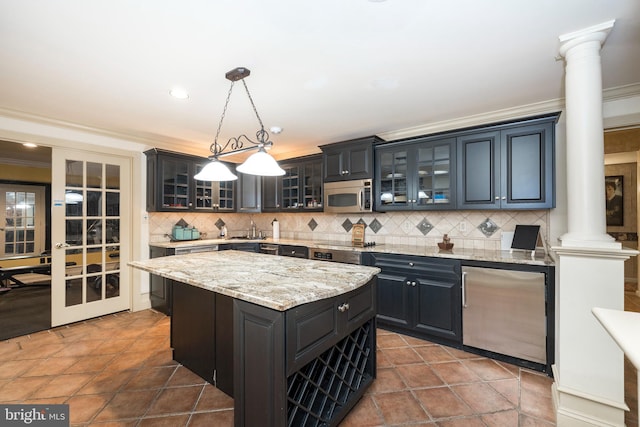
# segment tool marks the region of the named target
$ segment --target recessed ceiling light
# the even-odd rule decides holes
[[[23,143],[23,146],[29,148],[34,148],[38,147],[37,144],[33,143]]]
[[[270,129],[270,131],[274,134],[279,134],[284,130],[281,127],[277,126],[272,126]]]
[[[169,91],[169,92],[172,97],[179,99],[186,99],[190,98],[188,93],[185,89],[179,88],[174,88]]]

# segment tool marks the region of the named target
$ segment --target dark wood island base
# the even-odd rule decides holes
[[[234,418],[236,426],[335,426],[347,415],[373,381],[376,374],[376,276],[357,289],[340,295],[296,306],[283,312],[180,282],[173,282],[173,313],[171,321],[171,341],[175,360],[234,398]]]

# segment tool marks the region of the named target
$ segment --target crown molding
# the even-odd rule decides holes
[[[497,122],[514,120],[530,116],[544,114],[566,109],[564,97],[552,100],[529,104],[521,106],[504,109],[438,122],[387,132],[376,134],[381,138],[388,141],[413,137],[458,129],[483,125]],[[640,96],[640,83],[632,84],[603,90],[603,102],[607,102],[631,98]]]
[[[401,139],[499,122],[514,120],[521,118],[564,110],[565,106],[564,98],[550,100],[514,107],[438,122],[422,124],[417,126],[380,133],[376,135],[386,141]],[[154,147],[196,155],[202,155],[201,150],[194,146],[194,142],[166,137],[158,135],[138,135],[97,128],[61,120],[48,118],[20,111],[0,107],[0,116],[61,128],[73,131],[138,143],[150,148]],[[603,101],[607,102],[626,99],[640,96],[640,82],[627,85],[603,90]],[[616,123],[615,127],[620,128],[624,126],[633,127],[633,123],[629,124],[628,120],[624,123]]]
[[[175,140],[159,135],[146,136],[126,133],[89,126],[57,119],[50,118],[16,110],[0,107],[0,115],[8,118],[60,128],[77,132],[82,132],[102,137],[112,138],[130,142],[138,143],[150,147],[158,146],[158,140],[162,140],[162,142],[168,146],[187,144],[188,142],[180,140]]]
[[[603,98],[604,102],[635,97],[640,95],[640,82],[613,88],[603,90]]]
[[[388,141],[407,138],[476,126],[528,117],[529,116],[550,113],[564,109],[564,100],[557,99],[555,100],[547,101],[516,107],[498,110],[490,112],[438,122],[426,124],[394,131],[381,133],[376,136]]]

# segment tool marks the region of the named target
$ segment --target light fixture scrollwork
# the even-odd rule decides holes
[[[237,179],[236,175],[232,173],[226,165],[218,160],[221,157],[236,154],[252,150],[259,150],[247,158],[245,162],[236,168],[240,173],[264,176],[277,176],[284,175],[285,171],[279,166],[274,158],[266,152],[273,146],[273,142],[269,141],[269,136],[258,113],[244,78],[250,75],[250,70],[242,67],[238,67],[226,73],[225,77],[232,82],[230,87],[214,140],[210,147],[212,155],[208,157],[210,161],[194,178],[203,181],[228,181]],[[235,82],[239,80],[242,81],[261,128],[256,132],[256,141],[251,140],[244,134],[229,139],[223,146],[217,142]],[[245,148],[245,143],[251,144]]]

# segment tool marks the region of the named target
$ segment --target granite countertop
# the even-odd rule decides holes
[[[327,262],[238,251],[196,253],[129,262],[128,265],[161,276],[280,311],[284,311],[299,305],[343,294],[363,286],[381,270],[377,268],[355,265]]]
[[[476,249],[454,248],[450,251],[441,251],[435,246],[392,245],[384,244],[371,247],[356,247],[348,246],[348,243],[340,244],[335,242],[304,240],[280,239],[276,240],[269,238],[260,240],[242,239],[214,239],[172,242],[162,242],[150,243],[150,247],[171,248],[221,244],[239,242],[255,242],[271,244],[296,245],[306,246],[312,249],[331,249],[364,252],[373,252],[435,257],[477,261],[512,263],[532,265],[551,266],[555,264],[553,258],[541,251],[537,251],[532,259],[530,252],[522,251],[505,251]]]

